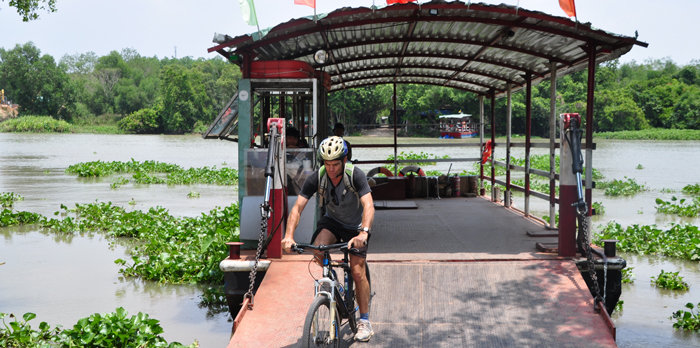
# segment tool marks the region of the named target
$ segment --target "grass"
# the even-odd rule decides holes
[[[626,140],[700,140],[700,130],[689,130],[652,128],[643,130],[633,131],[606,132],[596,133],[592,134],[595,138]]]
[[[64,120],[58,120],[48,116],[21,116],[21,117],[10,119],[0,124],[0,131],[5,132],[22,132],[45,133],[49,133],[53,132],[58,133],[64,133],[72,131],[73,126]]]

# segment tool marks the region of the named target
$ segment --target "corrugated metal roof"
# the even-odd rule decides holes
[[[272,28],[260,39],[254,40],[252,35],[242,35],[210,49],[230,59],[249,53],[257,60],[302,60],[329,73],[332,78],[331,91],[361,86],[391,83],[414,83],[447,86],[485,95],[493,92],[497,95],[503,94],[510,83],[514,91],[524,87],[528,73],[534,85],[550,75],[550,61],[557,63],[557,74],[561,76],[586,68],[588,57],[584,47],[596,46],[596,59],[598,63],[614,59],[628,52],[635,45],[648,46],[635,38],[616,35],[592,28],[590,24],[577,23],[569,19],[507,5],[470,4],[435,0],[424,4],[397,4],[379,9],[361,8],[342,8],[323,16],[316,22],[309,18],[295,19]],[[314,61],[313,56],[320,48],[330,52],[330,59],[322,66]]]

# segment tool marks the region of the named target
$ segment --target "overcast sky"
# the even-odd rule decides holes
[[[114,49],[133,48],[144,56],[173,57],[177,49],[177,57],[212,58],[217,53],[207,53],[207,48],[214,46],[212,39],[215,32],[236,36],[257,30],[244,23],[241,16],[238,0],[56,0],[57,12],[51,13],[40,11],[40,19],[30,22],[22,22],[21,17],[8,4],[9,0],[0,0],[0,46],[8,50],[31,40],[45,54],[50,54],[58,60],[65,54],[85,53],[91,51],[102,57]],[[669,57],[677,63],[683,65],[700,58],[700,46],[694,37],[700,11],[700,0],[576,0],[579,21],[591,23],[595,27],[617,34],[632,36],[638,31],[640,41],[648,42],[649,48],[635,46],[632,51],[621,58],[622,63],[634,60],[641,63],[650,58],[657,59]],[[293,4],[294,0],[254,0],[261,28],[271,27],[288,20],[313,14],[313,8]],[[505,3],[558,16],[566,16],[559,6],[557,0],[503,0],[483,2],[493,4]],[[317,0],[318,13],[327,13],[344,6],[357,7],[372,5],[373,0]],[[376,5],[385,5],[385,0],[375,0]]]

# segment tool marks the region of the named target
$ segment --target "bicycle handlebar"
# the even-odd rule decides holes
[[[310,244],[301,243],[297,243],[292,246],[291,250],[299,253],[303,253],[306,248],[320,251],[340,250],[344,252],[346,251],[359,252],[359,249],[355,248],[348,248],[347,243],[340,243],[329,245],[322,245],[318,246]]]

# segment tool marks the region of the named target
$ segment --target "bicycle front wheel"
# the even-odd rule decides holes
[[[339,336],[340,332],[339,327],[339,319],[336,314],[336,318],[331,318],[330,303],[330,299],[325,296],[317,296],[312,303],[307,314],[305,321],[303,334],[301,343],[303,347],[339,347]],[[331,332],[334,332],[335,339],[331,340]]]

